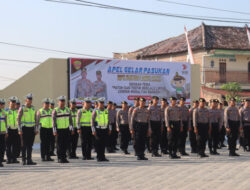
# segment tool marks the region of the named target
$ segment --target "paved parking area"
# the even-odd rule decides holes
[[[231,189],[250,190],[250,152],[239,151],[242,157],[229,157],[227,148],[220,150],[221,156],[211,156],[208,158],[200,159],[194,154],[187,157],[183,157],[179,160],[170,160],[167,155],[160,158],[153,158],[147,153],[148,161],[137,161],[133,154],[126,156],[120,152],[112,154],[106,154],[110,161],[109,163],[97,163],[96,160],[91,161],[75,160],[70,160],[70,164],[59,164],[56,162],[40,162],[39,150],[34,150],[34,161],[38,162],[38,166],[22,166],[19,164],[5,165],[5,167],[0,169],[0,189],[12,190],[21,189],[49,189],[53,190],[58,189],[62,190],[67,189],[71,190],[80,189],[148,189],[156,190],[159,189],[188,189],[192,190],[211,189]],[[79,148],[78,150],[78,156],[82,155]],[[191,150],[187,149],[188,153]]]

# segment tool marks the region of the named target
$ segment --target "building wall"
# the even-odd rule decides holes
[[[156,56],[143,58],[145,60],[150,60],[165,61],[182,62],[187,62],[187,52],[183,52],[185,53],[179,53],[175,54],[167,55]],[[202,58],[205,54],[206,56],[206,52],[202,50],[198,50],[193,52],[194,60],[195,64],[197,64],[201,65],[202,63]]]
[[[11,96],[17,96],[24,105],[25,94],[31,93],[34,95],[33,104],[37,110],[42,106],[41,100],[47,97],[52,98],[56,100],[57,97],[61,95],[67,95],[68,91],[67,92],[68,87],[67,76],[67,59],[49,59],[35,68],[12,84],[4,89],[0,91],[0,97],[7,99]]]
[[[250,75],[248,71],[248,64],[250,61],[250,56],[244,55],[237,55],[228,57],[224,55],[226,57],[220,56],[222,57],[216,57],[210,56],[212,57],[206,56],[205,59],[205,82],[208,83],[212,82],[219,83],[220,83],[220,77],[219,68],[220,62],[225,62],[226,64],[226,82],[238,82],[244,84],[249,83],[250,81]],[[212,61],[214,65],[212,68],[211,63]]]

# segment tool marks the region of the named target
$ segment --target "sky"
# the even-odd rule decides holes
[[[113,52],[120,52],[124,53],[133,51],[165,39],[182,34],[184,30],[184,25],[190,30],[200,25],[203,21],[190,20],[125,12],[72,5],[47,2],[43,0],[0,0],[0,21],[1,26],[0,33],[0,42],[4,42],[20,44],[45,48],[61,50],[108,57],[112,57]],[[152,11],[180,14],[187,14],[203,16],[209,16],[228,17],[250,19],[250,15],[245,15],[194,8],[160,2],[156,0],[89,0],[89,1],[108,4],[130,8]],[[50,58],[57,58],[80,57],[75,55],[55,53],[11,46],[0,44],[0,59],[11,59],[28,60],[42,62]],[[35,63],[31,63],[9,62],[0,60],[0,89],[4,88],[40,64]],[[249,12],[250,0],[245,0],[176,0],[178,2],[238,11],[245,12]],[[215,25],[244,26],[244,24],[221,23],[204,21],[207,25]]]

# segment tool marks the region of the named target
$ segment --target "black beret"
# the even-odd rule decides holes
[[[139,97],[135,97],[134,99],[135,101],[139,101],[141,99]]]
[[[161,101],[163,101],[167,102],[167,99],[165,98],[161,98]]]

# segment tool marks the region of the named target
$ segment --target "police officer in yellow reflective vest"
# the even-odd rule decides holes
[[[105,147],[107,140],[108,134],[110,134],[113,126],[109,125],[108,118],[108,114],[109,116],[108,110],[104,108],[104,99],[102,98],[101,97],[98,101],[98,108],[93,111],[92,116],[91,123],[92,133],[95,137],[96,139],[96,143],[97,161],[100,162],[105,161],[109,161],[105,156]]]
[[[7,151],[6,149],[7,155],[7,160],[6,164],[19,163],[19,161],[17,161],[17,155],[19,139],[20,139],[18,132],[17,116],[18,110],[17,111],[15,107],[16,105],[16,96],[15,98],[14,96],[9,98],[9,107],[10,108],[6,109],[7,122],[8,136],[6,140],[6,145]]]
[[[68,155],[70,159],[78,159],[77,154],[76,156],[76,151],[78,142],[79,134],[77,132],[77,124],[76,120],[77,114],[76,99],[75,98],[71,100],[70,101],[70,110],[72,119],[73,129],[74,133],[72,134],[70,134],[69,142]]]
[[[22,136],[23,141],[22,150],[22,164],[25,165],[36,165],[36,163],[32,161],[32,149],[36,133],[37,135],[38,133],[38,129],[36,125],[36,113],[35,109],[32,105],[32,101],[33,97],[32,94],[28,94],[26,97],[25,104],[26,105],[22,106],[19,108],[17,120],[18,120],[18,125],[19,135]]]
[[[53,135],[52,122],[52,109],[50,109],[49,104],[50,104],[50,100],[49,98],[45,98],[42,102],[43,104],[43,108],[42,108],[38,111],[37,112],[37,117],[36,122],[37,120],[37,126],[41,127],[40,128],[40,149],[41,157],[42,161],[53,161],[50,156],[50,146],[52,139]]]
[[[56,156],[54,152],[55,148],[55,137],[53,134],[52,139],[50,146],[50,156]],[[52,98],[50,101],[50,109],[53,111],[55,107],[55,102]]]
[[[4,110],[5,101],[4,99],[0,99],[0,167],[4,167],[3,166],[2,162],[4,161],[5,145],[6,145],[5,142],[5,138],[7,135],[7,129],[6,125],[7,127],[6,118],[6,114]]]
[[[65,106],[66,97],[64,96],[60,96],[58,99],[58,107],[56,108],[52,111],[53,129],[54,136],[57,136],[57,151],[58,163],[69,163],[69,162],[66,158],[66,152],[68,147],[69,135],[71,130],[71,133],[74,133],[72,123],[72,119],[71,115],[70,110],[69,108]]]
[[[77,124],[78,132],[81,136],[81,140],[82,152],[83,160],[92,160],[93,158],[91,157],[92,141],[92,137],[93,137],[91,129],[91,123],[92,113],[93,111],[91,107],[91,101],[88,97],[83,103],[83,108],[79,110],[78,109],[77,118]]]
[[[19,134],[19,137],[17,141],[18,141],[17,147],[17,151],[16,156],[17,158],[20,157],[21,149],[21,138]],[[18,113],[19,107],[20,109],[21,104],[20,100],[16,97],[16,106],[15,107]]]

